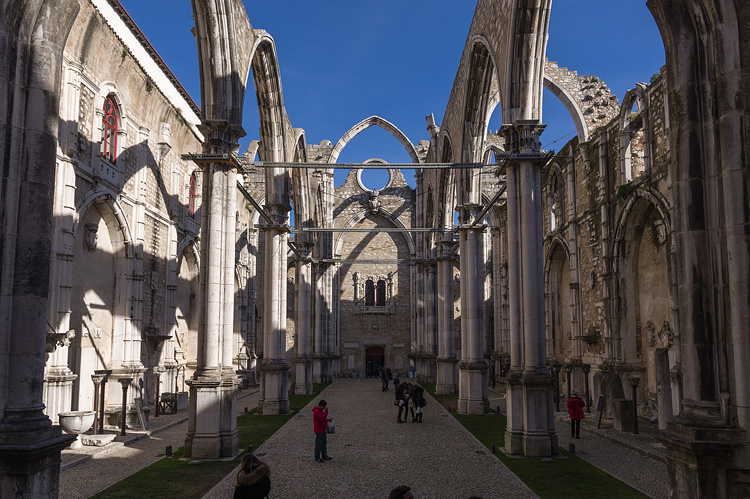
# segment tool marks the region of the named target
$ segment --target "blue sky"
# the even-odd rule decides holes
[[[294,127],[304,128],[308,144],[328,140],[334,143],[352,126],[370,115],[378,115],[394,123],[416,145],[420,139],[429,139],[424,118],[432,112],[440,125],[477,2],[470,0],[385,0],[362,2],[349,0],[291,1],[244,1],[253,28],[267,30],[276,41],[285,106]],[[583,75],[598,75],[620,99],[638,81],[646,81],[664,65],[664,49],[655,23],[643,1],[553,0],[547,56],[552,60]],[[192,33],[192,11],[187,0],[120,0],[129,13],[199,106],[200,90],[196,45]],[[411,162],[405,150],[390,134],[374,126],[352,139],[339,158],[339,162],[360,162],[375,156],[391,162]],[[555,143],[550,143],[574,131],[573,120],[555,96],[545,90],[543,115],[547,128],[542,137],[542,144],[558,151],[573,134]],[[251,77],[245,99],[244,127],[248,135],[241,145],[258,138],[259,120]],[[366,186],[377,189],[384,173],[370,171],[363,175]],[[414,185],[413,170],[403,170],[408,183]],[[500,125],[495,115],[489,125],[494,132]],[[335,185],[342,183],[346,172],[338,171]]]

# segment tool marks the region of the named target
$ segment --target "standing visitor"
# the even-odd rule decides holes
[[[380,373],[381,373],[382,388],[382,392],[387,392],[388,390],[389,379],[388,376],[388,368],[386,367],[385,369],[381,369]]]
[[[413,411],[416,411],[416,420],[413,414],[413,422],[417,422],[422,423],[422,418],[423,408],[426,404],[426,400],[424,398],[424,390],[419,384],[414,384],[411,391],[411,401],[413,405]]]
[[[395,398],[397,402],[399,409],[397,421],[399,423],[406,423],[406,398],[405,400],[406,383],[399,383],[396,387],[395,394]],[[402,421],[401,417],[403,411],[404,417]]]
[[[572,392],[572,396],[568,399],[567,404],[571,421],[571,438],[579,439],[581,421],[584,417],[583,409],[585,405],[584,401],[579,396],[578,391],[574,390]]]
[[[317,406],[313,408],[313,412],[314,432],[316,437],[315,442],[315,460],[320,463],[332,459],[327,452],[327,434],[328,422],[332,421],[332,418],[328,418],[327,402],[324,400],[320,400]]]

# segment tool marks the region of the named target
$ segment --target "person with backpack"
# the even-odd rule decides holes
[[[270,491],[271,486],[270,475],[270,467],[251,453],[248,452],[243,456],[240,468],[235,481],[234,499],[263,499],[267,497]]]
[[[416,416],[412,413],[412,422],[422,422],[423,409],[426,405],[426,400],[424,397],[424,390],[419,384],[414,384],[412,387],[411,393],[412,411],[416,408]]]

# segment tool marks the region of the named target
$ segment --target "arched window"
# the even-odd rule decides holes
[[[198,180],[197,177],[197,172],[194,172],[190,177],[188,208],[190,217],[195,217],[197,209],[196,201]]]
[[[116,159],[117,149],[117,142],[118,122],[117,107],[113,97],[109,95],[104,102],[104,111],[102,127],[101,148],[101,155],[114,164]]]
[[[365,284],[365,306],[375,306],[375,300],[376,296],[375,289],[375,285],[372,279],[368,279]]]
[[[375,306],[385,306],[386,302],[386,282],[382,279],[378,281],[375,299]]]

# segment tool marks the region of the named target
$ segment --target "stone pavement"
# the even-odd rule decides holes
[[[383,394],[378,379],[338,379],[256,450],[257,455],[269,464],[272,471],[272,488],[270,498],[370,498],[387,497],[390,489],[401,484],[410,485],[416,498],[466,498],[472,495],[488,498],[510,497],[514,498],[537,497],[528,488],[436,402],[428,394],[423,423],[396,424],[397,408],[392,405],[393,390]],[[333,460],[323,463],[314,462],[313,450],[312,407],[322,398],[328,402],[329,413],[336,425],[336,434],[328,435],[328,451]],[[236,472],[232,472],[204,498],[231,498]]]
[[[85,446],[76,450],[67,449],[62,452],[59,498],[64,499],[81,499],[90,497],[164,457],[166,447],[171,445],[174,453],[183,446],[187,429],[188,411],[184,410],[172,415],[162,415],[157,418],[151,418],[148,431],[129,431],[125,438],[118,436],[116,441],[104,447]],[[243,413],[245,407],[254,408],[257,404],[259,390],[256,388],[240,392],[238,404],[238,412]]]

